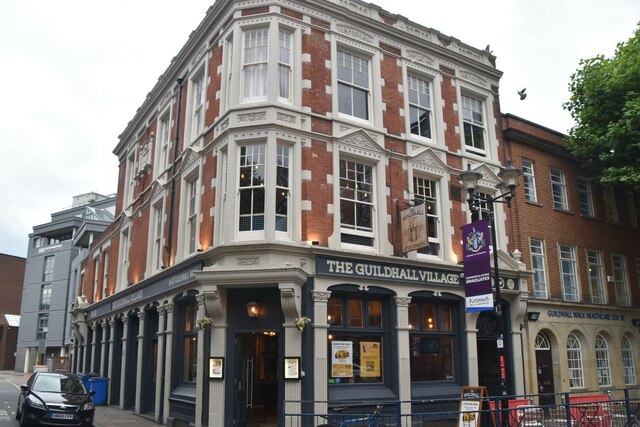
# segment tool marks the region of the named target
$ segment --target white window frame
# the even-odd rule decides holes
[[[342,154],[338,162],[338,190],[340,194],[338,204],[339,213],[337,214],[340,227],[340,240],[343,246],[348,247],[364,249],[378,247],[377,236],[378,229],[376,217],[377,209],[376,210],[377,194],[376,188],[377,182],[377,164],[365,159],[350,156]],[[360,205],[369,206],[369,210],[371,218],[371,227],[358,227],[356,219],[356,213],[354,210],[354,222],[353,226],[342,222],[342,206],[343,200],[347,203],[352,202],[356,205]],[[354,189],[354,197],[347,198],[342,196],[342,163],[344,162],[347,169],[351,165],[356,167],[361,166],[370,169],[370,182],[359,181],[357,176],[354,180],[350,180],[347,173],[345,184],[352,184],[356,186]],[[356,189],[359,182],[370,185],[371,193],[371,197],[368,202],[357,197],[358,191]],[[351,242],[343,240],[343,235],[351,236],[355,239],[362,238],[371,240],[371,245],[361,244]],[[358,174],[357,169],[354,173]]]
[[[279,25],[278,32],[278,98],[280,102],[291,103],[292,101],[293,89],[293,75],[295,36],[294,31]]]
[[[407,134],[412,138],[425,141],[430,143],[434,138],[434,130],[433,85],[433,77],[427,77],[413,70],[407,70],[406,76],[405,111]],[[423,135],[419,132],[413,133],[412,116],[412,110],[414,109],[421,111],[428,116],[428,135]],[[415,97],[411,95],[415,93]]]
[[[129,151],[126,157],[125,164],[126,171],[125,172],[125,190],[123,200],[124,198],[124,207],[126,208],[132,203],[136,184],[135,178],[136,174],[136,156],[137,150],[133,149]]]
[[[589,282],[589,286],[591,297],[591,302],[595,304],[606,304],[607,300],[605,281],[605,271],[602,253],[596,250],[586,249],[587,270],[587,274]]]
[[[372,68],[374,63],[372,55],[340,45],[336,49],[335,69],[336,89],[335,100],[336,106],[335,110],[339,116],[345,118],[370,124],[373,120],[373,109],[372,105],[373,101],[372,92],[373,79]],[[355,114],[355,107],[354,90],[363,91],[366,104],[364,110],[366,117],[361,117]],[[344,90],[349,89],[350,93],[351,105],[350,111],[341,111],[340,100],[341,86]],[[344,75],[342,79],[340,71],[341,63],[346,64],[350,57],[354,66],[351,70],[351,76]],[[362,66],[366,60],[366,71],[367,85],[365,86],[359,83],[355,78],[356,72],[362,73]],[[353,62],[356,58],[359,60],[357,65]]]
[[[596,335],[595,348],[596,376],[598,386],[602,387],[611,386],[611,369],[608,345],[606,339],[600,334]]]
[[[155,168],[155,176],[158,177],[164,173],[168,166],[169,162],[169,152],[171,144],[171,129],[172,125],[171,116],[171,107],[168,107],[159,114],[157,122],[156,151]]]
[[[626,256],[618,254],[611,254],[612,271],[614,280],[614,287],[615,291],[616,305],[625,307],[630,306],[629,279],[626,258]]]
[[[194,254],[200,249],[199,234],[200,212],[200,203],[202,194],[200,178],[199,174],[190,176],[184,180],[185,189],[184,218],[185,223],[184,244],[184,257]]]
[[[283,237],[288,237],[290,232],[291,224],[291,205],[292,199],[291,194],[292,176],[292,156],[293,150],[291,146],[277,140],[276,147],[276,163],[275,168],[276,170],[274,183],[275,189],[274,193],[275,198],[274,215],[275,216],[274,225],[275,233]],[[282,208],[282,203],[284,199],[285,208]],[[278,180],[283,179],[283,181]]]
[[[422,199],[426,204],[425,209],[427,224],[427,232],[429,233],[434,227],[430,227],[429,223],[435,223],[435,237],[430,235],[428,239],[429,244],[434,244],[438,245],[438,254],[428,254],[420,250],[416,251],[421,255],[427,257],[433,257],[442,258],[444,251],[442,239],[442,220],[440,212],[442,211],[442,204],[440,195],[441,191],[441,184],[440,179],[417,173],[414,173],[411,182],[411,190],[413,195],[412,199],[417,201]],[[423,191],[417,188],[417,180],[422,180],[429,183],[429,186],[421,186],[426,194],[419,194]],[[429,207],[435,203],[435,212]],[[435,192],[435,196],[431,193]]]
[[[120,284],[119,289],[123,290],[129,287],[128,278],[129,262],[130,240],[130,229],[128,225],[127,227],[123,228],[120,234],[120,240],[119,257],[118,257],[120,265]]]
[[[98,253],[93,259],[94,267],[93,290],[93,302],[98,301],[98,293],[99,289],[98,285],[98,281],[101,276],[99,274],[99,270],[101,259],[100,253]]]
[[[108,267],[109,259],[109,247],[105,247],[102,251],[103,256],[102,257],[103,268],[102,285],[102,297],[103,299],[107,297],[108,287],[108,275],[109,265]]]
[[[553,205],[554,209],[557,209],[565,211],[569,211],[569,204],[568,200],[567,191],[566,178],[565,171],[559,168],[551,167],[550,170],[550,175],[552,195]]]
[[[205,121],[206,117],[207,91],[207,68],[205,63],[198,67],[189,79],[189,97],[188,104],[189,108],[188,112],[189,122],[190,135],[188,140],[191,144],[200,137],[206,128]]]
[[[529,159],[523,158],[522,161],[523,183],[524,189],[524,197],[527,202],[537,203],[537,196],[535,178],[534,162]]]
[[[149,230],[149,246],[151,249],[149,252],[150,257],[148,266],[151,273],[156,273],[164,267],[163,262],[164,232],[164,223],[165,219],[164,204],[164,198],[161,197],[151,205],[151,214]]]
[[[238,20],[224,37],[223,68],[226,77],[221,81],[221,113],[228,111],[236,105],[259,104],[267,102],[291,105],[301,105],[302,93],[302,64],[301,41],[302,37],[300,24],[281,16],[277,19],[265,18],[243,22]],[[262,31],[266,34],[264,56],[260,56],[258,61],[245,62],[247,41],[247,37],[257,31]],[[249,70],[262,66],[261,73],[264,85],[260,87],[260,93],[248,93]],[[286,33],[289,37],[287,46],[283,45],[284,40],[280,37]],[[286,80],[281,79],[285,74],[289,74]],[[288,93],[281,92],[285,87]]]
[[[532,280],[534,297],[540,299],[548,299],[548,280],[547,276],[545,243],[544,240],[534,238],[530,238],[530,246],[531,268],[533,272]]]
[[[566,345],[569,380],[569,385],[570,389],[584,388],[584,380],[583,357],[581,343],[578,337],[574,333],[570,333],[567,339],[567,345]]]
[[[237,206],[237,222],[236,229],[239,235],[260,237],[264,236],[265,231],[268,226],[267,219],[267,200],[272,192],[269,192],[265,182],[269,180],[267,176],[267,154],[268,144],[266,140],[243,143],[238,145],[238,161],[236,166],[237,170],[238,179],[236,183],[238,189]],[[262,180],[254,183],[252,178],[244,185],[242,184],[244,177],[243,169],[248,170],[254,169],[260,171]],[[248,212],[243,213],[242,208],[243,193],[249,194],[250,204]],[[260,191],[262,194],[262,207],[260,212],[256,210],[256,201],[260,200]],[[242,226],[243,222],[249,219],[248,228]],[[261,227],[258,226],[261,218]],[[242,154],[243,148],[246,152]]]
[[[622,336],[621,343],[621,354],[623,370],[624,382],[625,385],[636,385],[636,379],[633,347],[630,339],[626,336]]]
[[[569,301],[580,302],[580,285],[579,281],[577,260],[575,247],[570,245],[558,244],[558,252],[560,277],[564,301]]]
[[[578,176],[577,179],[578,191],[579,197],[580,211],[583,216],[591,218],[595,217],[595,213],[594,209],[593,200],[590,181],[584,177]]]
[[[233,142],[221,149],[218,158],[218,182],[216,196],[216,219],[214,237],[219,244],[235,241],[271,241],[275,240],[289,242],[300,238],[300,220],[302,214],[301,187],[301,173],[298,168],[301,163],[301,146],[298,140],[288,138],[285,133],[270,131],[264,133],[264,137],[257,139],[250,135],[236,135]],[[261,145],[264,149],[264,166],[261,170],[263,181],[262,185],[256,185],[255,188],[262,188],[264,192],[264,210],[262,214],[263,227],[259,229],[245,229],[241,231],[240,216],[242,190],[249,191],[251,186],[240,187],[241,179],[241,154],[243,147]],[[288,151],[288,187],[281,186],[282,182],[278,181],[279,163],[283,158],[279,147]],[[280,210],[277,201],[283,199],[275,197],[277,191],[285,191],[287,197],[286,204],[286,214]],[[286,230],[282,227],[285,223],[286,220]],[[281,168],[280,173],[284,172]]]
[[[487,127],[488,126],[487,101],[484,97],[466,92],[462,92],[460,100],[460,114],[462,126],[461,129],[462,143],[466,151],[484,157],[488,157],[489,139],[489,133]],[[470,125],[472,131],[477,128],[481,130],[482,138],[482,148],[477,147],[473,137],[474,133],[471,133],[472,140],[472,144],[467,144],[467,138],[465,129],[465,125]],[[480,120],[473,115],[481,115]]]
[[[242,30],[241,81],[241,98],[243,103],[247,103],[263,101],[267,100],[269,89],[269,61],[270,51],[269,46],[272,45],[269,34],[269,24],[264,26],[252,28],[246,28]],[[251,88],[247,83],[252,80],[255,83],[255,77],[263,75],[261,87]],[[248,59],[249,49],[256,49],[257,56]],[[265,50],[263,54],[258,52],[257,47]],[[253,71],[253,79],[250,79],[249,71]],[[266,41],[266,45],[257,43]],[[255,38],[248,37],[256,34]]]

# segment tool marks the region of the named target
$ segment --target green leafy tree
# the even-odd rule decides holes
[[[569,88],[572,95],[569,101],[564,104],[564,108],[569,111],[576,124],[569,132],[568,147],[573,154],[582,160],[584,167],[597,179],[602,182],[625,185],[640,190],[640,23],[633,36],[626,43],[619,43],[613,58],[606,58],[602,55],[580,61],[580,67],[571,77]]]

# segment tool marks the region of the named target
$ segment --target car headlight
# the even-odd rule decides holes
[[[29,405],[35,408],[42,409],[46,409],[46,407],[42,401],[35,397],[30,395],[31,396],[28,396],[26,400]]]
[[[82,411],[93,410],[95,407],[93,402],[88,402],[84,404],[83,404],[80,410]]]

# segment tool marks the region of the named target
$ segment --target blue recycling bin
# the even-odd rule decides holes
[[[87,392],[90,391],[90,379],[99,375],[95,374],[80,374],[81,376],[81,380]]]
[[[95,395],[91,398],[95,406],[101,406],[105,404],[107,397],[108,381],[110,380],[107,378],[95,377],[89,379],[90,386],[90,390],[95,391]]]

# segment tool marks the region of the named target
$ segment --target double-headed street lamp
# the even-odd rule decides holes
[[[503,325],[500,288],[500,280],[498,264],[498,257],[494,207],[494,203],[506,203],[510,208],[512,199],[515,195],[515,191],[521,174],[521,170],[513,167],[509,160],[506,167],[497,174],[501,181],[496,187],[502,193],[494,197],[476,192],[478,182],[483,176],[481,173],[472,171],[469,163],[466,171],[458,176],[468,193],[467,201],[470,209],[473,211],[484,205],[488,207],[491,231],[491,239],[493,247],[494,278],[496,298],[494,302],[495,310],[497,316],[498,328],[497,335],[498,364],[500,370],[501,384],[501,393],[503,396],[507,394],[506,387],[506,368],[504,350]]]

